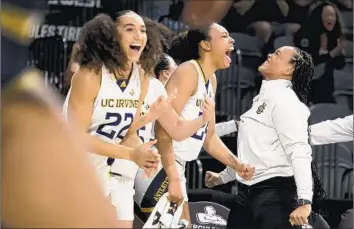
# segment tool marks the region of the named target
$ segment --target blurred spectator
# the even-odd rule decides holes
[[[167,15],[161,15],[158,20],[158,22],[163,24],[169,28],[177,32],[187,29],[188,29],[188,26],[182,22],[180,20],[181,15],[184,7],[184,3],[182,0],[176,1],[178,2],[173,1],[173,3],[169,6],[169,10]]]
[[[345,66],[345,59],[343,53],[345,41],[342,38],[342,26],[339,19],[339,12],[336,7],[332,3],[325,1],[319,5],[314,9],[298,31],[294,34],[294,42],[296,46],[310,53],[313,57],[315,66],[324,63],[326,64],[324,75],[320,78],[313,81],[312,83],[310,99],[313,103],[326,102],[334,102],[333,93],[334,88],[333,73],[334,68],[341,69]]]
[[[272,34],[272,29],[271,22],[279,22],[284,20],[288,13],[289,7],[285,0],[235,0],[233,7],[229,11],[223,20],[223,25],[231,32],[243,32],[248,33],[255,36],[259,39],[265,44],[268,42]]]
[[[289,11],[287,16],[285,20],[285,35],[292,35],[299,30],[301,26],[305,21],[309,11],[310,6],[317,0],[290,0],[292,1],[288,1]]]

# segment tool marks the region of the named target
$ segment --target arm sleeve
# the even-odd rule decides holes
[[[315,124],[310,126],[309,130],[310,134],[310,141],[312,145],[319,145],[335,143],[342,142],[346,142],[353,141],[353,115],[351,115],[343,118],[339,118],[334,120],[329,120]]]
[[[274,125],[279,137],[279,139],[293,168],[294,175],[297,188],[297,194],[299,199],[306,199],[312,201],[313,193],[313,186],[311,165],[312,157],[312,150],[310,145],[308,142],[308,120],[310,113],[308,108],[296,98],[296,95],[291,95],[287,96],[285,94],[283,98],[279,98],[273,111],[273,119]]]
[[[224,170],[219,173],[220,176],[223,184],[225,184],[232,181],[236,180],[236,173],[231,167],[227,166]]]
[[[222,136],[230,134],[237,131],[237,127],[236,122],[235,120],[230,120],[230,121],[219,123],[216,124],[215,129],[217,136],[222,137]]]

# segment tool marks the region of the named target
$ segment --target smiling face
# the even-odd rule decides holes
[[[208,41],[204,41],[202,42],[207,42],[207,44],[201,44],[203,49],[208,52],[209,52],[213,59],[213,62],[218,69],[224,69],[229,67],[231,63],[231,59],[230,57],[231,53],[234,49],[233,45],[234,41],[229,35],[228,31],[222,26],[216,23],[215,23],[210,26],[209,31],[209,35],[210,39]]]
[[[121,48],[125,54],[129,62],[138,62],[140,58],[141,54],[144,49],[146,45],[147,41],[146,27],[143,20],[140,16],[133,12],[128,12],[118,18],[117,23],[117,35]]]
[[[258,69],[261,74],[267,79],[275,79],[280,78],[287,79],[291,80],[291,76],[294,69],[293,59],[295,55],[296,57],[297,52],[293,47],[287,46],[283,46],[275,51],[273,54],[269,54],[267,59]]]
[[[332,6],[328,5],[323,8],[321,16],[322,18],[322,23],[324,27],[327,31],[331,31],[333,30],[337,20],[337,17],[335,9]]]

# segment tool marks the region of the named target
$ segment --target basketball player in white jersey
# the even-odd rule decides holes
[[[134,193],[133,182],[138,166],[148,170],[155,169],[160,157],[154,150],[149,149],[155,142],[143,144],[136,134],[138,129],[133,120],[139,108],[139,103],[142,103],[147,90],[144,86],[146,81],[145,74],[137,65],[137,61],[146,72],[151,72],[151,66],[155,66],[154,58],[159,55],[159,41],[151,37],[149,47],[157,47],[156,51],[150,48],[144,49],[147,42],[146,28],[140,16],[131,11],[118,12],[115,23],[106,15],[100,15],[85,25],[82,31],[81,38],[79,42],[80,48],[77,54],[77,58],[81,69],[74,75],[71,88],[64,106],[64,113],[70,110],[69,117],[73,116],[83,132],[89,132],[86,140],[89,145],[89,151],[93,153],[94,162],[104,186],[106,197],[111,193],[112,203],[116,208],[118,221],[125,227],[131,227],[133,218],[133,197]],[[157,103],[164,106],[152,106],[145,118],[136,120],[143,122],[142,126],[158,117],[157,113],[163,108],[166,108],[159,120],[169,133],[177,138],[185,138],[193,134],[193,132],[210,120],[206,112],[199,118],[193,121],[182,121],[169,105],[164,98],[160,97]],[[107,164],[107,157],[116,158],[110,168]],[[136,149],[125,147],[121,144],[127,144],[131,147],[141,145]],[[125,138],[131,129],[131,138]]]
[[[166,89],[168,93],[175,88],[178,88],[177,98],[172,103],[175,110],[182,117],[187,120],[197,118],[200,114],[200,104],[205,96],[214,99],[216,85],[215,70],[227,68],[231,64],[230,54],[233,49],[233,40],[222,26],[215,23],[209,27],[207,31],[200,31],[194,30],[183,33],[176,38],[170,51],[171,57],[178,62],[184,62],[172,74],[166,85]],[[186,183],[184,172],[186,162],[194,160],[198,157],[200,151],[203,146],[210,154],[223,163],[233,167],[246,179],[252,176],[254,172],[253,168],[243,164],[232,154],[215,134],[215,117],[209,124],[208,132],[206,132],[207,124],[198,130],[194,135],[181,142],[172,141],[172,139],[169,135],[158,123],[155,128],[158,141],[157,146],[161,155],[163,168],[155,178],[148,186],[147,190],[141,204],[142,209],[148,211],[152,209],[160,197],[166,192],[168,187],[169,197],[172,201],[180,203],[184,200],[187,200]],[[184,218],[190,221],[187,205],[185,203],[185,214]],[[166,177],[165,171],[169,177]]]
[[[155,77],[150,77],[150,81],[149,90],[147,95],[145,99],[145,106],[143,106],[144,111],[146,112],[151,104],[161,95],[166,95],[167,93],[164,87],[165,84],[177,66],[175,62],[169,55],[164,53],[160,58],[158,62],[155,67],[154,72]],[[142,211],[145,208],[141,208],[141,203],[149,185],[151,181],[155,179],[155,175],[148,178],[144,176],[144,171],[141,169],[139,169],[136,176],[135,181],[135,190],[134,201]],[[143,142],[147,142],[155,138],[154,127],[154,123],[150,123],[139,130],[139,136],[142,138]],[[144,221],[146,220],[145,216],[141,215],[139,211],[140,218]]]

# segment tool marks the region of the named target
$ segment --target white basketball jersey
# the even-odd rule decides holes
[[[138,66],[134,63],[131,75],[129,80],[123,80],[117,81],[113,75],[103,66],[102,69],[101,85],[97,96],[94,103],[91,124],[88,132],[92,135],[96,136],[105,141],[110,143],[117,144],[123,139],[132,122],[137,110],[141,90],[140,83],[139,70]],[[119,164],[120,169],[116,169],[114,172],[124,175],[134,177],[137,171],[138,167],[134,162],[126,160],[115,159],[115,169]],[[101,155],[91,154],[96,168],[106,166],[107,158]],[[65,114],[67,109],[70,92],[69,92],[63,107]]]
[[[188,61],[193,64],[196,68],[198,73],[198,82],[197,89],[194,95],[190,97],[182,110],[180,117],[186,120],[192,120],[198,118],[202,114],[201,105],[205,98],[205,95],[214,100],[214,95],[212,85],[210,81],[206,82],[202,70],[199,65],[195,60]],[[173,145],[175,154],[182,159],[186,161],[191,161],[197,159],[203,145],[206,134],[207,125],[202,126],[195,134],[181,142],[173,141]]]
[[[160,96],[165,96],[163,97],[167,98],[167,93],[162,83],[157,79],[153,77],[149,77],[149,88],[147,93],[142,107],[142,111],[144,114],[148,112],[149,108]],[[154,127],[154,123],[156,122],[152,122],[145,126],[140,129],[138,133],[140,137],[143,141],[145,143],[155,138]]]

